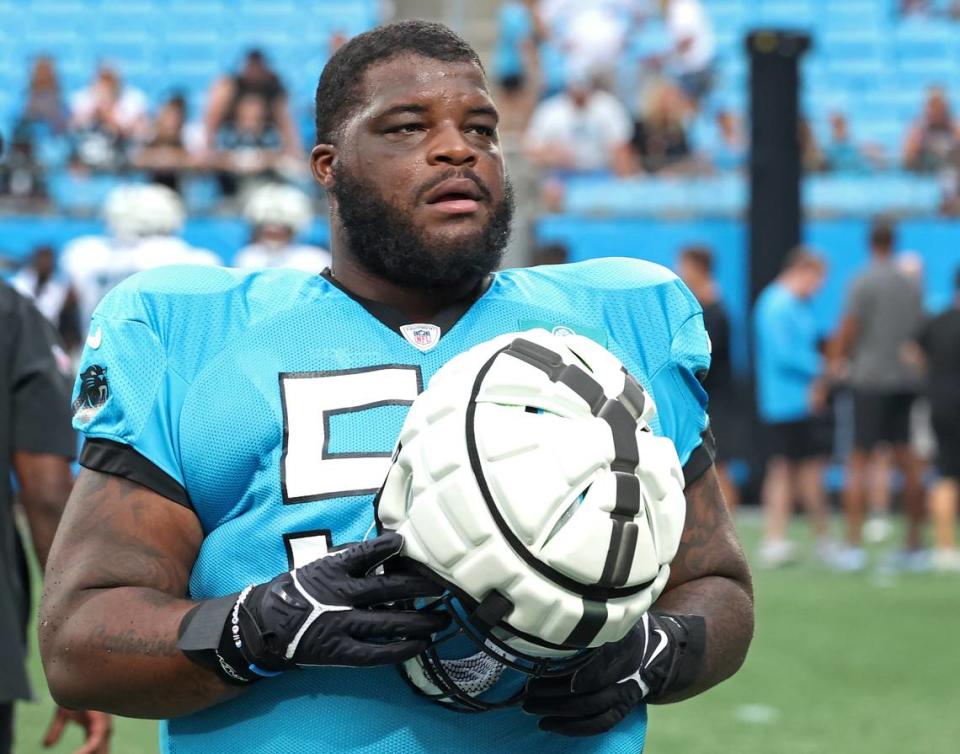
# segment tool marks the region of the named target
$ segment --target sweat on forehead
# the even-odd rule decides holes
[[[436,23],[418,20],[410,20],[387,25],[356,36],[340,48],[328,62],[321,74],[316,93],[316,117],[317,143],[331,143],[335,138],[346,117],[362,104],[365,75],[370,68],[410,55],[436,61],[470,63],[483,70],[479,57],[469,44],[447,27]]]
[[[343,114],[341,127],[355,117],[363,118],[378,115],[400,103],[414,103],[429,108],[438,103],[444,103],[454,100],[469,100],[478,106],[482,100],[492,108],[492,103],[483,74],[473,63],[438,61],[413,55],[404,55],[368,68],[358,88],[356,106]]]

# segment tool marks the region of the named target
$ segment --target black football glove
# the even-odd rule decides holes
[[[399,534],[389,533],[332,553],[295,570],[280,574],[269,582],[248,588],[226,600],[203,603],[188,614],[181,626],[181,648],[192,659],[217,671],[226,680],[241,684],[300,666],[366,666],[398,663],[416,656],[429,646],[431,635],[447,627],[450,619],[444,613],[398,609],[385,603],[441,595],[443,588],[422,576],[402,573],[378,574],[373,571],[400,552],[404,540]],[[201,624],[209,624],[211,615],[203,616],[204,605],[219,603],[218,616],[223,621],[224,604],[230,609],[221,625],[215,653],[197,653]]]
[[[528,682],[523,707],[525,712],[541,716],[540,729],[569,736],[592,736],[608,731],[620,722],[645,699],[669,691],[678,691],[694,682],[700,668],[705,642],[705,623],[702,617],[647,613],[623,639],[602,646],[588,662],[571,675],[551,678],[534,678]]]

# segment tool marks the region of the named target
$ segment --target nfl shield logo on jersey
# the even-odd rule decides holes
[[[439,341],[441,333],[440,327],[432,324],[417,323],[404,325],[400,327],[401,332],[407,341],[420,351],[425,352],[429,351],[435,347]]]

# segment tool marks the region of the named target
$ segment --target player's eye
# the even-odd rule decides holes
[[[478,134],[488,138],[493,138],[496,133],[496,129],[492,127],[480,125],[468,126],[467,130]]]
[[[418,123],[407,123],[395,126],[386,129],[384,133],[393,134],[411,134],[423,130],[424,126]]]

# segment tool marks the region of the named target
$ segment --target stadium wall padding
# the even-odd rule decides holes
[[[735,219],[677,220],[658,220],[642,218],[601,218],[560,215],[543,217],[536,226],[537,242],[562,242],[568,246],[572,262],[609,255],[642,258],[673,268],[678,250],[688,243],[706,243],[715,250],[717,281],[732,321],[734,359],[739,370],[746,370],[748,354],[748,274],[746,248],[746,224]],[[830,332],[839,318],[849,282],[867,261],[866,238],[868,223],[863,218],[809,221],[804,227],[804,240],[824,253],[830,264],[826,285],[814,302],[822,333]],[[926,305],[931,312],[939,311],[950,302],[954,272],[960,265],[960,222],[934,219],[906,220],[898,226],[898,250],[918,252],[924,262],[924,286]],[[70,239],[82,235],[104,233],[103,223],[97,220],[53,218],[46,216],[0,217],[0,256],[20,261],[38,244],[49,243],[59,250]],[[236,218],[191,218],[183,235],[192,244],[214,250],[229,264],[237,250],[248,241],[249,230],[245,222]],[[311,242],[326,246],[330,237],[326,221],[318,219],[303,237]]]

